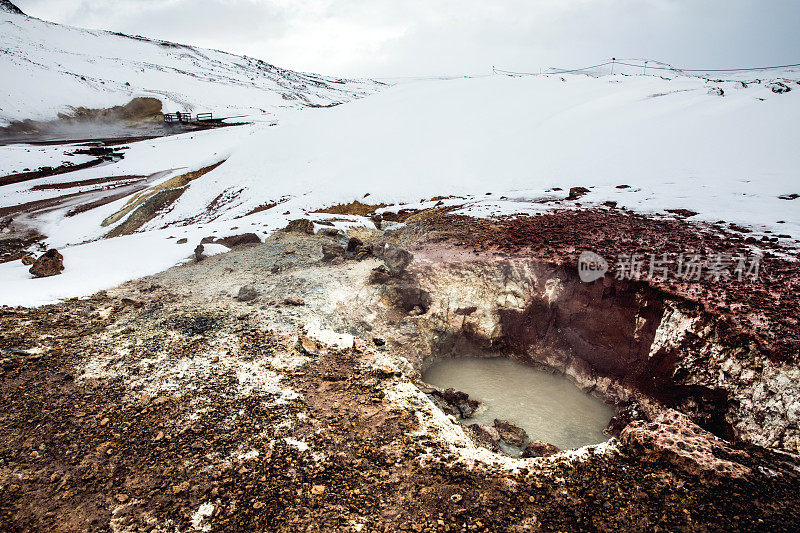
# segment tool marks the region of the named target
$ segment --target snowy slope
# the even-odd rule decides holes
[[[176,223],[195,216],[223,191],[243,190],[235,200],[207,218],[233,218],[267,201],[292,195],[296,207],[313,208],[362,198],[367,192],[371,203],[413,202],[439,195],[481,195],[488,192],[520,199],[541,197],[550,188],[595,187],[583,202],[618,201],[621,206],[646,211],[681,208],[700,212],[699,219],[732,221],[800,236],[799,202],[779,199],[779,195],[799,192],[800,154],[800,85],[792,81],[793,91],[777,95],[764,83],[713,82],[684,76],[671,80],[648,76],[628,77],[545,76],[521,78],[496,77],[410,84],[393,88],[372,97],[320,113],[299,115],[277,127],[260,132],[236,149],[226,163],[193,184],[160,224]]]
[[[0,85],[0,126],[22,119],[48,120],[71,107],[103,108],[127,103],[132,97],[149,96],[162,99],[165,111],[213,112],[216,116],[259,115],[281,108],[346,102],[373,92],[380,85],[368,80],[347,80],[285,70],[256,59],[167,42],[58,25],[16,13],[7,8],[0,10],[0,69],[3,81]]]
[[[0,207],[52,198],[60,193],[37,185],[128,175],[158,174],[158,182],[226,159],[222,165],[189,184],[182,197],[131,236],[101,239],[111,228],[100,223],[125,205],[127,197],[67,218],[66,209],[52,209],[24,220],[48,236],[47,243],[64,253],[67,271],[53,279],[33,280],[20,262],[0,264],[0,279],[9,281],[0,297],[0,305],[34,305],[85,294],[167,268],[188,256],[205,235],[222,236],[252,231],[263,237],[297,217],[325,218],[308,211],[358,199],[364,202],[432,206],[432,196],[463,196],[446,201],[476,216],[535,212],[577,206],[565,198],[570,187],[581,186],[591,190],[578,201],[584,207],[610,200],[635,211],[664,214],[669,209],[687,209],[699,213],[691,220],[726,221],[751,227],[757,237],[767,231],[800,239],[800,201],[778,198],[800,192],[800,85],[787,73],[780,73],[790,92],[773,93],[771,79],[747,84],[682,77],[558,75],[514,78],[502,76],[402,84],[339,107],[283,112],[279,126],[260,124],[180,135],[131,144],[122,161],[75,172],[0,187]],[[13,164],[33,166],[38,153],[44,161],[56,157],[51,147],[28,147],[14,155]],[[279,205],[253,213],[254,209],[275,202]]]

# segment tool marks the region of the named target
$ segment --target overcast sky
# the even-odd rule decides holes
[[[488,73],[492,65],[512,70],[536,71],[541,67],[576,67],[598,63],[610,57],[655,59],[686,68],[725,68],[800,63],[800,0],[301,0],[11,0],[29,15],[70,25],[119,31],[250,55],[290,69],[351,76],[396,76]]]

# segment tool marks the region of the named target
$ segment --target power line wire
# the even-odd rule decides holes
[[[786,68],[800,67],[800,63],[773,66],[723,69],[691,69],[679,68],[671,66],[658,66],[665,63],[654,61],[655,65],[650,65],[648,60],[642,60],[643,64],[635,64],[613,59],[612,60],[599,64],[591,66],[573,69],[560,69],[552,68],[548,69],[547,74],[559,74],[585,71],[609,65],[618,65],[655,70],[679,72],[696,72],[700,73],[721,72],[742,72],[779,69]],[[539,75],[542,73],[520,72],[498,69],[493,67],[493,72],[496,73],[512,75]]]

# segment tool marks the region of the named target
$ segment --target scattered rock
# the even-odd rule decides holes
[[[357,237],[351,237],[348,241],[348,243],[344,253],[344,258],[362,260],[368,257],[372,254],[372,248],[365,246],[362,240]]]
[[[230,248],[250,244],[259,244],[263,241],[254,233],[246,233],[244,234],[234,235],[222,238],[218,238],[211,236],[206,237],[202,239],[201,244],[220,244]]]
[[[605,430],[606,433],[612,436],[618,437],[623,429],[631,423],[638,420],[647,422],[651,421],[637,401],[630,401],[620,405],[617,412],[610,420]]]
[[[561,452],[559,448],[552,444],[540,441],[532,441],[523,449],[522,458],[546,457]]]
[[[311,339],[304,335],[300,335],[298,339],[298,349],[301,353],[312,356],[317,356],[319,354],[316,343]]]
[[[774,93],[779,94],[786,93],[791,91],[790,87],[784,83],[775,81],[766,86]]]
[[[477,408],[480,405],[478,401],[469,399],[469,394],[459,391],[452,388],[448,388],[443,391],[435,390],[432,395],[439,400],[440,406],[444,411],[457,416],[463,419],[471,418]],[[441,404],[445,404],[443,408]]]
[[[237,296],[237,300],[245,302],[255,300],[259,294],[257,290],[251,285],[246,285],[241,287],[239,291]]]
[[[176,241],[176,244],[184,244],[188,242],[188,239],[186,238],[181,238]]]
[[[376,258],[383,259],[383,255],[388,243],[384,241],[380,240],[373,243],[372,248],[372,255]]]
[[[373,343],[377,346],[384,346],[386,345],[386,341],[382,338],[378,337],[373,337]]]
[[[56,249],[50,249],[35,261],[29,270],[30,273],[37,277],[47,277],[60,274],[64,270],[63,257]]]
[[[746,453],[731,448],[725,442],[698,426],[687,416],[669,408],[652,422],[634,421],[621,431],[620,440],[639,454],[649,455],[665,459],[692,474],[697,475],[707,481],[728,478],[739,479],[744,478],[751,473],[751,469],[735,461]]]
[[[518,447],[522,447],[528,438],[528,436],[524,429],[519,427],[507,420],[495,419],[493,424],[499,433],[501,440],[512,446]]]
[[[467,316],[471,315],[477,311],[477,306],[471,305],[467,305],[465,306],[459,306],[452,312],[456,315],[461,316]]]
[[[314,235],[314,226],[313,222],[308,219],[296,219],[289,222],[289,224],[285,227],[283,231],[288,232],[307,233],[305,234]]]
[[[396,277],[402,274],[413,260],[413,255],[407,251],[395,245],[386,245],[383,252],[383,259],[391,276]]]
[[[324,243],[322,246],[322,255],[323,253],[322,262],[330,262],[337,258],[343,257],[345,252],[345,248],[335,243]]]
[[[374,284],[380,284],[387,283],[391,278],[389,271],[383,264],[371,270],[372,271],[369,278],[369,283]]]
[[[574,200],[578,199],[591,191],[584,187],[570,187],[569,194],[566,198],[566,200]]]
[[[173,494],[177,494],[188,491],[190,487],[190,483],[187,481],[182,482],[182,483],[172,486],[172,490]]]
[[[696,215],[699,213],[686,209],[666,209],[667,212],[674,214],[680,217],[685,218],[691,217]]]
[[[225,246],[229,248],[250,244],[261,244],[261,239],[254,233],[247,233],[243,234],[225,237],[218,240],[217,243]]]
[[[340,230],[339,230],[335,228],[324,228],[319,231],[320,235],[331,237],[339,237],[341,234]]]
[[[23,256],[21,260],[24,265],[26,266],[30,266],[34,264],[36,260],[32,255],[28,254],[28,255]]]
[[[195,258],[195,262],[199,262],[206,258],[204,254],[204,244],[200,244],[195,248],[194,252]]]
[[[714,96],[724,96],[724,93],[725,94],[723,89],[719,87],[712,87],[708,89],[708,94]]]
[[[788,200],[793,200],[799,198],[800,198],[800,194],[794,193],[790,193],[792,194],[788,194],[780,195],[778,197],[779,199]]]
[[[284,305],[299,306],[304,306],[305,302],[303,298],[296,296],[287,296],[283,301]]]
[[[469,428],[478,441],[486,445],[491,449],[497,451],[499,448],[500,434],[495,427],[487,425],[471,424]]]
[[[409,317],[410,316],[420,316],[425,314],[426,310],[419,305],[414,305],[408,312]]]
[[[606,201],[601,204],[603,205],[610,208],[616,208],[617,204],[617,202],[615,201]]]

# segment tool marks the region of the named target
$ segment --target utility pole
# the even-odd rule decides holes
[[[615,59],[616,58],[612,57],[612,68],[611,72],[612,76],[614,73]]]

